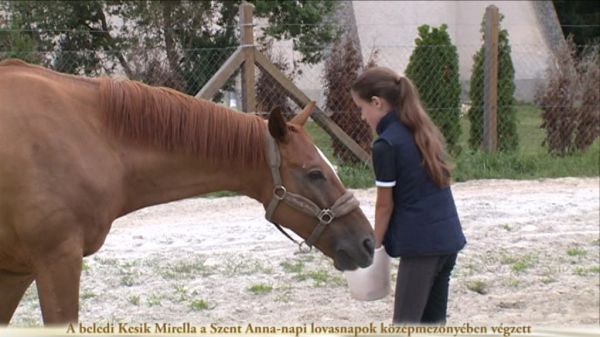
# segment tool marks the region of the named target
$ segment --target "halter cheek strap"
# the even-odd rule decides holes
[[[287,191],[283,185],[280,173],[281,159],[279,151],[275,140],[269,135],[267,138],[267,158],[274,184],[272,199],[267,207],[265,216],[267,220],[274,224],[282,233],[299,246],[301,252],[310,251],[321,234],[332,221],[337,217],[341,217],[349,213],[359,207],[359,202],[349,191],[344,194],[329,208],[322,209],[313,202],[301,195]],[[280,225],[272,220],[273,213],[281,201],[289,206],[297,210],[314,217],[319,221],[308,238],[304,241],[299,243],[283,230]],[[308,249],[302,248],[307,245]]]

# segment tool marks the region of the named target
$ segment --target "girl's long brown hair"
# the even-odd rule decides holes
[[[423,158],[422,163],[430,176],[437,186],[442,187],[449,185],[451,168],[444,160],[447,156],[443,135],[432,121],[422,106],[417,91],[409,79],[398,75],[390,69],[382,67],[374,67],[368,69],[359,76],[352,86],[352,91],[359,97],[369,103],[374,95],[384,99],[396,110],[397,117],[412,131],[417,146]]]

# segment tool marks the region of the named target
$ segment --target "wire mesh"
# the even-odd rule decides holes
[[[394,45],[378,42],[362,45],[347,31],[333,44],[320,49],[326,59],[316,64],[301,63],[302,57],[289,42],[268,43],[259,48],[267,58],[312,99],[316,100],[320,108],[368,154],[375,135],[360,115],[350,96],[350,86],[367,64],[385,66],[411,78],[419,91],[425,108],[443,134],[451,154],[456,157],[463,151],[480,151],[483,143],[484,121],[482,43],[476,42],[454,45],[439,44],[421,45],[427,51],[418,55],[422,62],[417,62],[415,44]],[[521,138],[531,136],[518,131],[520,123],[534,123],[542,135],[534,140],[548,152],[563,154],[588,148],[600,135],[598,46],[574,46],[565,44],[565,50],[548,54],[546,46],[512,43],[500,44],[498,80],[497,125],[498,149],[502,151],[524,151]],[[63,72],[91,76],[107,75],[137,80],[153,85],[167,86],[194,96],[219,69],[238,46],[234,45],[212,48],[176,48],[170,51],[164,46],[149,48],[140,43],[121,48],[42,50],[34,44],[19,43],[21,36],[31,36],[32,32],[4,27],[0,29],[0,59],[16,57]],[[300,109],[276,80],[256,67],[256,112],[266,114],[278,106],[289,119]],[[238,71],[212,99],[236,109],[241,109],[241,82]],[[341,165],[354,165],[360,162],[343,144],[320,131],[328,148],[323,150]],[[42,35],[62,35],[66,31],[36,31]],[[574,49],[590,51],[583,56],[575,54]],[[394,25],[386,25],[384,29],[394,31]]]

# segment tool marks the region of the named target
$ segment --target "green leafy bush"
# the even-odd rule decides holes
[[[454,154],[458,154],[460,150],[458,142],[461,132],[460,121],[460,98],[461,88],[459,78],[459,72],[457,48],[453,45],[447,32],[447,27],[444,23],[440,28],[433,28],[427,25],[423,25],[418,28],[419,35],[415,41],[416,47],[413,52],[406,70],[406,75],[414,84],[418,90],[422,103],[434,122],[444,135],[449,151]]]
[[[515,90],[514,75],[515,71],[511,57],[511,48],[509,42],[508,32],[503,29],[499,31],[498,46],[498,68],[497,107],[497,149],[500,151],[513,151],[517,149],[518,145],[518,137],[516,123],[516,112],[514,94]],[[474,56],[474,63],[471,77],[469,94],[471,102],[471,106],[468,112],[469,119],[471,124],[469,140],[469,146],[475,150],[480,148],[483,140],[484,86],[484,52],[485,46],[482,46]]]

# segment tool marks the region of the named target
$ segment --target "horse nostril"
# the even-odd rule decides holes
[[[370,256],[373,256],[374,250],[374,241],[372,238],[368,238],[363,241],[363,244]]]

